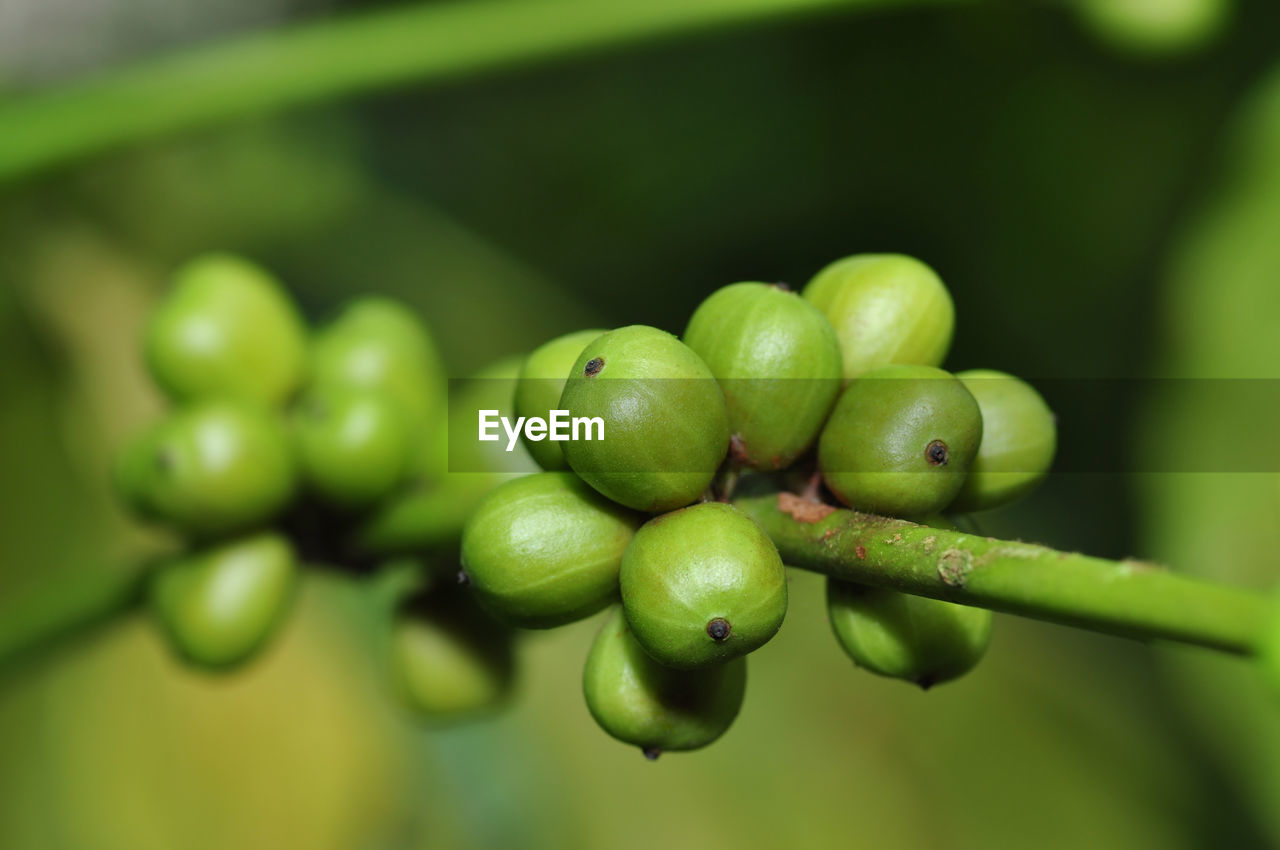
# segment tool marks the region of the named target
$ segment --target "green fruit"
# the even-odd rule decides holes
[[[577,620],[601,610],[617,597],[619,564],[641,518],[601,497],[571,472],[545,472],[507,481],[483,499],[467,522],[462,539],[462,562],[473,589],[483,606],[502,621],[529,629],[551,627]]]
[[[392,638],[392,664],[394,676],[403,700],[416,713],[431,719],[455,720],[492,710],[500,705],[509,694],[514,676],[513,637],[509,629],[485,615],[466,594],[447,590],[433,592],[426,600],[401,613],[396,622]]]
[[[294,594],[298,573],[295,555],[286,536],[266,532],[218,544],[186,555],[160,568],[149,583],[149,606],[178,653],[192,663],[212,668],[223,668],[241,663],[256,652],[282,621]]]
[[[922,516],[942,511],[951,503],[963,485],[982,438],[983,424],[979,406],[962,382],[943,370],[921,366],[889,366],[876,369],[851,382],[840,398],[819,439],[819,465],[827,485],[842,502],[858,510],[902,517]]]
[[[514,409],[518,417],[548,419],[551,410],[558,407],[565,384],[574,365],[586,345],[606,332],[602,330],[586,330],[561,336],[535,349],[525,361],[521,369],[515,393]],[[521,435],[525,445],[540,466],[547,470],[568,469],[568,463],[563,454],[560,443],[549,440],[531,440],[525,435]]]
[[[634,509],[657,513],[687,505],[697,499],[710,484],[729,447],[729,425],[724,396],[708,368],[694,352],[670,334],[647,326],[630,326],[609,332],[590,343],[577,359],[559,404],[573,417],[598,418],[604,422],[603,439],[578,439],[560,444],[570,465],[581,477],[607,497]]]
[[[989,642],[993,614],[988,610],[828,579],[827,590],[829,619],[839,643],[858,666],[880,675],[911,681],[925,688],[956,678],[973,668],[983,655]]]
[[[164,297],[147,326],[144,343],[145,357],[154,379],[171,398],[181,401],[218,397],[242,398],[271,405],[285,402],[302,383],[306,367],[306,331],[299,313],[279,284],[261,268],[234,256],[213,253],[194,260],[176,272],[174,288]]]
[[[274,414],[250,403],[212,399],[175,412],[136,439],[119,458],[116,477],[128,502],[145,518],[160,520],[196,536],[211,536],[241,531],[272,519],[289,503],[295,491],[296,467],[284,426]]]
[[[649,657],[632,636],[624,616],[615,611],[595,639],[585,666],[583,684],[587,706],[594,719],[611,737],[642,748],[647,757],[656,759],[661,752],[691,750],[706,746],[725,733],[739,712],[745,692],[746,662],[742,657],[705,670],[681,671],[664,668]]]
[[[990,370],[973,370],[956,374],[975,398],[981,411],[983,426],[981,443],[965,482],[952,505],[952,510],[969,512],[991,509],[1014,501],[1026,495],[1043,479],[1052,464],[1056,449],[1056,421],[1054,415],[1038,392],[1025,382],[1004,373]]]
[[[842,259],[821,270],[804,289],[803,296],[824,312],[836,331],[842,353],[846,381],[877,367],[892,364],[937,366],[943,362],[949,349],[954,329],[954,306],[947,290],[933,269],[911,257],[893,254],[861,254]]]
[[[355,508],[368,506],[388,496],[407,475],[415,452],[414,435],[404,411],[391,397],[366,390],[316,390],[303,401],[295,416],[294,433],[301,476],[306,487],[326,501],[340,507]]]
[[[769,470],[785,468],[814,442],[841,388],[841,350],[831,325],[821,311],[792,291],[761,283],[737,283],[718,290],[705,300],[694,313],[684,334],[684,342],[704,360],[724,391],[729,415],[732,457],[742,465]]]
[[[517,445],[513,452],[505,452],[503,443],[476,441],[478,410],[495,409],[510,417],[516,377],[523,359],[512,357],[490,365],[462,384],[456,396],[450,399],[446,418],[442,411],[440,424],[428,431],[429,448],[424,454],[413,478],[397,494],[376,507],[355,530],[355,547],[369,553],[415,552],[444,545],[455,545],[462,527],[482,497],[500,483],[538,469],[523,445]]]
[[[784,566],[771,540],[753,520],[726,503],[703,503],[652,519],[638,531],[623,557],[620,578],[624,612],[636,639],[657,662],[674,669],[694,669],[714,665],[751,652],[770,640],[780,627],[788,607]]]
[[[314,385],[324,388],[364,389],[388,395],[402,406],[414,430],[424,430],[437,420],[446,403],[446,381],[441,361],[429,332],[412,311],[396,301],[379,297],[366,297],[352,302],[332,323],[317,333],[312,353],[312,378]]]

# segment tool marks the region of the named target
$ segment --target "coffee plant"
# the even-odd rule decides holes
[[[655,758],[662,752],[703,748],[729,729],[745,697],[747,657],[775,636],[788,611],[785,565],[825,573],[833,637],[860,669],[928,688],[962,676],[982,660],[996,610],[1132,637],[1179,641],[1259,658],[1267,674],[1280,682],[1280,621],[1265,594],[1193,580],[1142,562],[1105,560],[976,534],[969,514],[1004,506],[1030,492],[1051,471],[1056,445],[1055,417],[1034,387],[1003,371],[943,371],[956,319],[951,297],[936,273],[919,260],[899,255],[856,255],[823,268],[800,293],[780,284],[734,283],[709,294],[680,337],[648,326],[587,330],[552,339],[520,362],[501,364],[449,397],[443,365],[427,327],[406,307],[383,298],[363,297],[311,332],[278,281],[244,259],[213,254],[181,268],[151,318],[141,345],[150,373],[173,407],[121,450],[115,470],[116,491],[139,519],[170,529],[186,542],[180,551],[144,571],[135,595],[103,602],[119,610],[140,599],[177,654],[202,669],[233,670],[267,645],[285,617],[303,570],[336,567],[376,580],[392,576],[391,658],[396,687],[411,710],[438,720],[461,719],[500,707],[512,688],[518,630],[555,628],[611,608],[584,664],[583,691],[589,712],[607,733]],[[478,465],[477,414],[514,411],[519,439],[544,471],[512,477]],[[557,410],[574,422],[603,422],[595,438],[552,440],[545,425]]]

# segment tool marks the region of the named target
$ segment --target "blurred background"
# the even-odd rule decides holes
[[[592,40],[589,26],[565,48],[471,65],[457,55],[508,42],[536,11],[548,33],[599,13],[596,3],[459,0],[424,5],[352,0],[2,0],[0,29],[0,623],[17,621],[56,592],[129,568],[154,542],[115,507],[105,475],[113,449],[160,409],[137,350],[140,325],[175,264],[209,248],[242,252],[276,271],[314,319],[360,292],[394,294],[422,311],[457,377],[579,327],[648,323],[677,332],[706,293],[735,280],[804,282],[826,262],[861,250],[910,252],[934,266],[954,292],[959,322],[950,368],[993,367],[1036,379],[1110,379],[1059,410],[1070,449],[1090,470],[1140,468],[1142,458],[1184,456],[1204,441],[1252,439],[1273,453],[1280,409],[1240,411],[1164,392],[1139,377],[1280,378],[1280,7],[1270,0],[1097,0],[1077,3],[845,2],[684,4],[716,9],[714,25],[638,28],[635,37]],[[779,637],[753,657],[746,705],[735,727],[711,749],[649,763],[596,728],[580,696],[581,666],[599,619],[523,639],[517,700],[499,717],[449,729],[423,725],[402,711],[388,685],[371,594],[335,572],[310,577],[286,633],[247,670],[223,679],[183,669],[142,617],[116,622],[0,673],[0,848],[274,848],[1043,847],[1280,847],[1280,714],[1246,662],[1189,649],[1153,647],[1000,616],[990,656],[971,676],[927,693],[854,670],[828,632],[820,578],[793,573],[790,615]],[[93,129],[202,105],[85,96],[61,103],[70,153],[49,157],[27,104],[142,62],[237,38],[266,39],[320,21],[337,45],[348,21],[403,14],[410,27],[459,26],[469,35],[449,68],[348,94],[166,125],[108,144],[92,143]],[[1280,572],[1280,475],[1062,473],[1020,506],[981,518],[984,531],[1104,556],[1153,558],[1184,571],[1265,589]],[[610,14],[660,20],[682,5],[617,2]],[[317,48],[299,79],[341,76]],[[206,70],[235,76],[234,51]]]

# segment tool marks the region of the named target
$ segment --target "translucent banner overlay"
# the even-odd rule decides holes
[[[1057,418],[1057,451],[1051,472],[1059,474],[1210,473],[1280,473],[1280,379],[1041,379],[1028,382],[1041,394]],[[535,468],[522,444],[526,433],[548,440],[553,427],[572,437],[575,418],[603,421],[577,424],[577,438],[599,440],[586,462],[600,467],[580,471],[629,472],[704,472],[700,465],[680,460],[691,453],[679,450],[703,438],[712,381],[614,378],[604,387],[594,387],[587,410],[560,405],[559,381],[525,381],[522,396],[557,400],[555,408],[568,410],[559,423],[522,423],[515,412],[516,379],[454,379],[449,384],[448,470],[452,472],[520,471]],[[775,434],[803,421],[832,394],[832,382],[792,379],[719,381],[729,411],[742,418],[748,410],[759,411],[755,424]],[[928,380],[877,379],[884,399],[929,395]],[[1192,425],[1195,439],[1174,446],[1160,441],[1161,421],[1170,416]],[[482,410],[487,421],[490,440],[480,440]],[[539,407],[538,418],[552,420],[547,410]],[[639,448],[648,437],[653,447],[648,452]]]

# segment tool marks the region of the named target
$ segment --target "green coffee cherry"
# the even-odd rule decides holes
[[[684,334],[684,342],[706,362],[725,394],[729,414],[732,458],[745,466],[769,470],[785,468],[814,442],[840,389],[842,372],[840,348],[833,328],[821,311],[792,291],[761,283],[737,283],[720,289],[707,298],[694,313]]]
[[[413,552],[456,543],[458,533],[482,497],[502,482],[538,469],[522,444],[507,453],[499,442],[478,442],[475,438],[478,410],[495,409],[510,417],[514,384],[523,358],[512,357],[496,362],[473,376],[448,403],[447,422],[443,411],[438,418],[440,424],[428,430],[425,441],[430,445],[411,479],[396,495],[377,506],[354,530],[355,546],[364,552],[378,554]]]
[[[637,641],[660,664],[675,669],[695,669],[715,665],[757,649],[773,637],[785,617],[787,605],[786,573],[772,541],[752,519],[726,503],[703,503],[655,518],[639,529],[623,557],[620,578],[624,612]]]
[[[518,417],[548,419],[551,410],[557,408],[567,379],[578,357],[587,344],[604,334],[605,330],[585,330],[561,336],[535,349],[525,361],[521,369],[515,393],[514,411]],[[524,443],[535,460],[544,470],[561,470],[569,468],[559,443],[548,440],[529,440],[526,435],[521,435]]]
[[[415,450],[415,435],[402,408],[389,396],[365,390],[335,389],[314,391],[300,404],[294,418],[294,435],[302,481],[309,490],[333,505],[348,508],[366,507],[388,496],[408,475]]]
[[[514,676],[513,636],[510,630],[480,611],[468,594],[445,590],[437,591],[398,615],[392,638],[392,668],[399,692],[409,708],[428,719],[456,720],[497,708],[509,695]]]
[[[358,388],[387,394],[403,407],[414,430],[425,429],[435,422],[445,406],[445,376],[441,361],[429,332],[413,312],[398,302],[382,297],[367,297],[352,302],[334,322],[317,333],[312,353],[312,384],[321,388]]]
[[[604,421],[604,439],[577,439],[561,444],[569,464],[582,478],[607,497],[632,508],[657,513],[687,505],[697,499],[710,484],[729,446],[729,427],[724,395],[704,362],[694,352],[670,334],[647,326],[629,326],[605,334],[588,344],[575,363],[559,405],[573,417],[598,418]]]
[[[990,509],[1015,501],[1030,492],[1044,477],[1052,464],[1056,448],[1056,423],[1054,415],[1038,392],[1025,382],[1004,373],[990,370],[972,370],[956,374],[975,398],[980,408],[983,422],[982,440],[965,482],[952,505],[952,510],[970,512]]]
[[[159,305],[146,328],[144,346],[147,364],[157,384],[173,399],[185,401],[215,397],[241,398],[268,404],[281,404],[301,385],[306,369],[306,331],[299,313],[278,283],[261,268],[234,256],[213,253],[194,260],[176,272],[174,286]]]
[[[244,662],[264,644],[282,621],[293,598],[298,572],[295,556],[286,536],[266,532],[218,544],[186,555],[161,567],[150,582],[148,599],[151,610],[178,653],[193,664],[213,668],[224,668]]]
[[[933,269],[911,257],[893,254],[861,254],[842,259],[821,270],[804,289],[803,296],[824,312],[834,327],[841,347],[846,381],[877,367],[892,364],[937,366],[943,362],[950,347],[955,323],[953,299]]]
[[[601,610],[617,597],[619,567],[623,553],[640,523],[640,517],[600,496],[571,472],[545,472],[508,481],[484,498],[466,523],[462,540],[462,565],[479,600],[494,616],[513,625],[531,628],[552,627],[580,619]]]
[[[594,719],[613,738],[640,747],[651,760],[665,751],[681,751],[702,748],[722,736],[739,713],[745,692],[746,658],[736,658],[722,665],[696,671],[671,670],[655,663],[632,637],[625,618],[616,610],[596,637],[585,666],[583,684],[587,706]]]
[[[126,500],[144,517],[166,522],[194,536],[213,536],[244,530],[272,519],[290,502],[296,487],[296,466],[284,425],[277,416],[253,404],[228,400],[203,401],[174,413],[137,438],[119,457],[115,478]]]
[[[979,406],[962,382],[943,370],[921,366],[886,366],[874,370],[851,382],[840,398],[819,439],[819,465],[827,485],[842,502],[858,510],[902,517],[922,516],[942,511],[951,503],[963,485],[982,438],[983,424]]]
[[[926,688],[959,677],[974,667],[984,654],[989,641],[993,615],[989,610],[827,579],[828,616],[838,641],[858,666],[880,675],[907,680]]]

